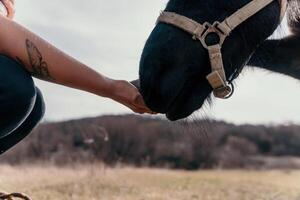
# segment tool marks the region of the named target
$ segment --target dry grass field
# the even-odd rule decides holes
[[[13,191],[23,192],[31,196],[33,200],[140,200],[242,200],[300,200],[300,171],[199,171],[195,172],[160,170],[161,169],[136,169],[132,168],[106,169],[100,166],[87,166],[64,168],[60,168],[45,166],[24,166],[20,167],[0,166],[0,191],[14,192]]]

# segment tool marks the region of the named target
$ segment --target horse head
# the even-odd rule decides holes
[[[195,111],[202,107],[206,100],[209,99],[214,89],[210,83],[207,77],[212,71],[210,56],[207,49],[199,40],[193,40],[190,33],[177,26],[159,21],[150,35],[145,45],[140,62],[140,90],[148,107],[156,112],[165,114],[171,120],[176,120],[184,118],[190,115]],[[225,80],[234,79],[238,71],[244,67],[260,44],[268,38],[274,31],[280,23],[282,11],[281,1],[275,0],[269,3],[252,16],[240,24],[230,32],[222,44],[221,55],[224,70]],[[175,13],[200,24],[213,24],[216,22],[222,22],[238,10],[249,4],[253,0],[211,0],[207,1],[201,0],[170,0],[166,7],[165,12],[170,13]],[[207,34],[204,39],[207,44],[214,44],[219,43],[220,38],[215,34]]]

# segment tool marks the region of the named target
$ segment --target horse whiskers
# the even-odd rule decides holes
[[[204,135],[206,139],[207,138],[208,132],[208,130],[206,126],[205,120],[203,120],[203,117],[197,117],[196,114],[194,114],[186,120],[185,121],[187,125],[186,128],[187,128],[186,131],[188,134],[192,134],[196,137],[202,139]]]

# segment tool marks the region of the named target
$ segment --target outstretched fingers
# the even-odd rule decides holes
[[[146,105],[141,95],[138,95],[134,101],[134,104],[136,108],[136,111],[134,111],[140,114],[148,113],[149,114],[158,114],[154,112],[149,109]]]
[[[153,112],[146,106],[142,96],[137,88],[132,84],[126,81],[122,80],[120,81],[114,81],[114,86],[112,92],[113,99],[120,103],[121,103],[131,109],[133,112],[141,114],[147,113],[150,114],[157,114]]]

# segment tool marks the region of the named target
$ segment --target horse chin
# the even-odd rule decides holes
[[[194,111],[188,112],[178,113],[180,112],[175,112],[169,111],[171,112],[166,113],[166,116],[168,120],[173,121],[177,121],[183,119],[184,119],[190,116]]]
[[[197,92],[199,91],[192,91],[194,92],[190,92],[184,93],[175,100],[169,108],[166,113],[166,117],[171,121],[175,121],[189,117],[192,114],[196,111],[203,107],[204,103],[209,95],[209,90],[205,95],[202,93]],[[184,90],[187,91],[189,90]]]
[[[206,100],[210,95],[212,91],[210,86],[204,77],[199,79],[199,78],[182,77],[180,81],[172,81],[167,78],[170,76],[166,76],[162,79],[161,77],[156,76],[152,79],[154,72],[148,74],[147,77],[145,73],[140,80],[140,91],[142,95],[147,106],[152,110],[157,113],[166,114],[166,117],[171,121],[176,121],[187,117],[197,110],[201,108]]]
[[[185,104],[179,107],[173,107],[166,113],[166,117],[171,121],[175,121],[183,119],[188,117],[194,113],[196,111],[202,107],[204,103],[204,100],[203,102],[196,104]]]

